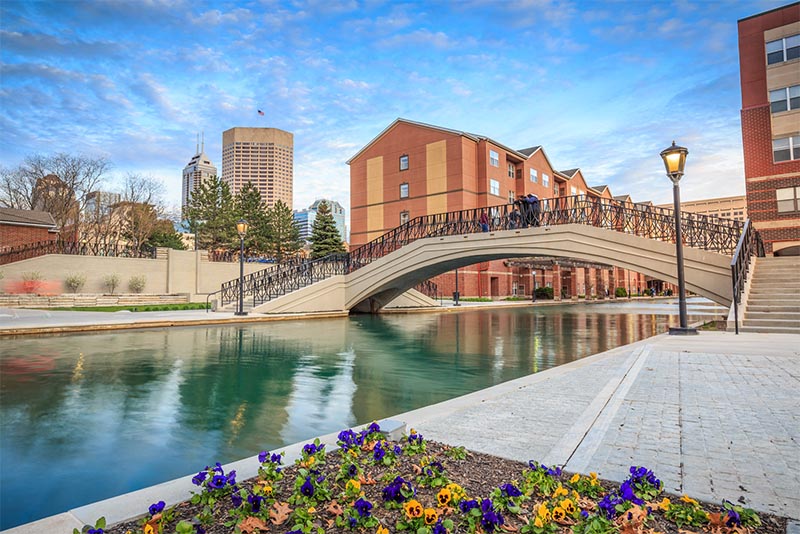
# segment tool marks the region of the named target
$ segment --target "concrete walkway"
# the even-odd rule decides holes
[[[779,515],[800,520],[800,335],[710,332],[691,337],[662,335],[455,399],[394,417],[432,439],[523,462],[533,459],[577,472],[597,471],[601,477],[617,481],[626,479],[630,465],[642,465],[654,470],[668,491],[718,503],[725,499]]]

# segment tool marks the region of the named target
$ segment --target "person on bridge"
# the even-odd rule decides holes
[[[481,226],[482,232],[488,232],[489,230],[489,220],[487,212],[485,210],[481,212],[481,213],[479,221]]]
[[[512,209],[511,213],[509,215],[509,229],[516,229],[520,227],[521,218],[522,218],[516,202],[515,202]]]
[[[527,197],[524,195],[519,195],[518,199],[514,200],[514,205],[519,208],[521,227],[526,228],[529,222],[529,205],[527,201]]]
[[[534,194],[531,193],[527,195],[527,200],[529,207],[530,218],[532,226],[539,226],[540,222],[540,218],[541,210],[539,198]]]

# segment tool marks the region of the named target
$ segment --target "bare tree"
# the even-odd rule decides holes
[[[53,217],[60,228],[75,231],[90,193],[97,190],[102,184],[110,165],[104,157],[76,156],[64,153],[58,153],[50,156],[38,155],[27,156],[23,164],[14,169],[3,169],[0,173],[0,203],[6,206],[19,209],[35,209],[49,212]]]
[[[122,199],[116,208],[123,225],[123,235],[133,246],[138,248],[143,245],[157,228],[159,218],[165,211],[163,199],[164,193],[164,187],[162,183],[153,178],[134,174],[127,174],[123,186]]]

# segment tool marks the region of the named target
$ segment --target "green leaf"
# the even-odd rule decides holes
[[[105,528],[106,526],[106,519],[103,515],[97,521],[95,524],[95,528]]]

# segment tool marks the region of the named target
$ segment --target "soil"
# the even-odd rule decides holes
[[[423,455],[441,462],[445,468],[444,473],[450,482],[459,484],[470,498],[486,497],[492,489],[520,478],[526,464],[468,450],[465,459],[453,459],[445,454],[449,446],[427,440],[427,451],[421,455],[410,456],[402,455],[392,467],[365,465],[361,488],[365,498],[374,504],[372,513],[390,533],[397,532],[396,522],[403,517],[403,509],[388,509],[382,505],[382,490],[397,474],[413,481],[419,471],[418,464]],[[680,529],[666,518],[654,505],[645,529],[627,531],[633,534],[663,533],[668,534],[706,533],[710,531],[686,526]],[[728,529],[717,531],[713,534],[730,534],[741,533],[786,534],[786,518],[763,513],[759,513],[762,524],[757,531],[742,529],[735,531]],[[231,502],[228,496],[215,504],[214,524],[205,527],[206,534],[228,534],[234,532],[234,526],[224,526],[230,519],[228,512]],[[503,512],[505,524],[502,531],[516,533],[527,522],[522,516],[533,518],[532,509],[542,500],[535,497],[521,505],[524,511],[518,516]],[[320,505],[315,515],[315,525],[323,528],[326,534],[352,534],[359,531],[338,527],[333,524],[334,515],[327,510],[327,505]],[[298,466],[289,466],[284,469],[285,478],[273,484],[274,495],[283,503],[293,492]],[[318,466],[320,473],[330,478],[332,495],[339,495],[344,484],[333,484],[340,465],[339,451],[326,454],[326,465]],[[182,519],[190,521],[201,509],[185,501],[176,507],[174,520],[165,526],[163,533],[175,533],[175,524]],[[436,508],[438,488],[426,488],[416,484],[416,499],[426,507]],[[109,534],[141,533],[143,519],[118,524],[104,530]],[[283,534],[293,529],[291,519],[279,525],[270,524],[268,533]],[[456,524],[450,534],[461,534],[468,531],[458,525],[459,511],[454,508],[448,511]],[[721,511],[719,504],[701,503],[703,509],[712,513]],[[600,484],[607,490],[618,488],[618,484],[601,479]],[[573,474],[565,472],[559,477],[564,486]],[[657,500],[668,496],[674,503],[681,497],[662,493]],[[562,534],[571,533],[570,525],[563,525],[558,532]],[[240,486],[251,487],[256,479],[240,482]],[[372,534],[375,529],[360,531]]]

